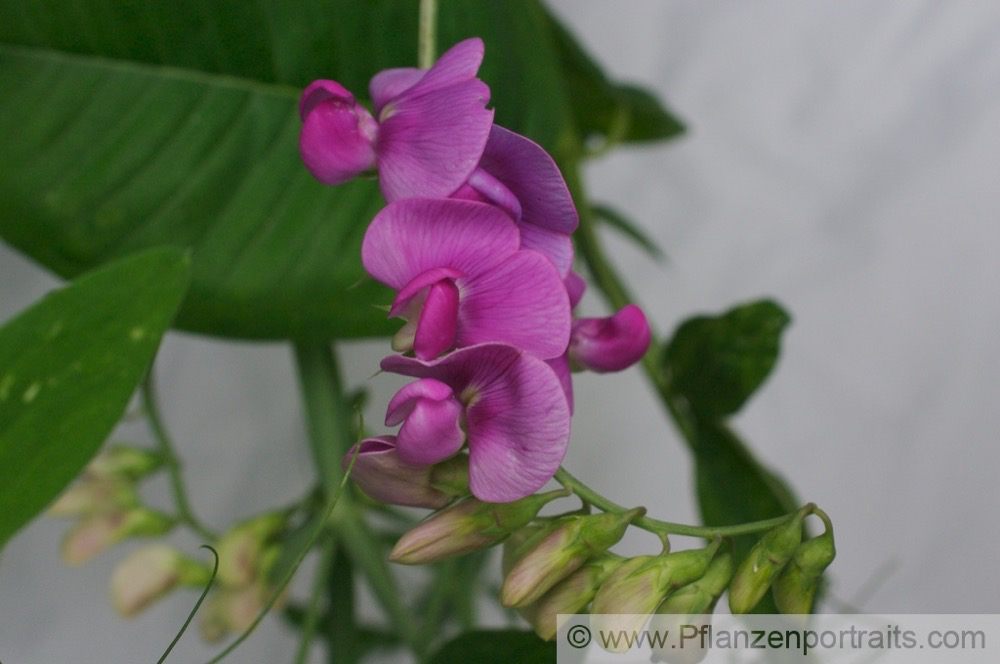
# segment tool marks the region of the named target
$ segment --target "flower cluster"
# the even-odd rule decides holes
[[[584,290],[583,280],[572,271],[573,251],[571,235],[579,223],[576,208],[555,162],[537,143],[494,124],[487,85],[476,77],[485,50],[481,40],[473,37],[452,47],[429,69],[404,68],[382,71],[369,82],[371,110],[335,81],[315,81],[302,93],[300,150],[306,166],[319,181],[334,185],[374,170],[387,205],[369,225],[361,248],[365,271],[397,293],[388,313],[405,321],[391,342],[396,355],[383,359],[381,369],[417,379],[400,389],[388,404],[385,425],[400,427],[397,434],[362,440],[353,474],[365,492],[385,502],[439,508],[466,491],[485,503],[508,503],[535,493],[556,473],[567,449],[572,409],[570,370],[616,371],[631,365],[645,353],[651,338],[643,312],[631,305],[610,318],[573,320],[572,312]],[[456,470],[456,460],[468,470]]]

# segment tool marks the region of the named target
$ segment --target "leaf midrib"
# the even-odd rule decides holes
[[[167,65],[154,65],[131,60],[124,60],[92,55],[75,53],[49,48],[26,46],[0,42],[0,58],[9,57],[38,60],[42,62],[58,64],[65,63],[90,66],[96,69],[160,78],[164,80],[184,82],[257,94],[284,100],[297,100],[301,93],[301,89],[281,83],[271,83],[225,74],[219,74]]]

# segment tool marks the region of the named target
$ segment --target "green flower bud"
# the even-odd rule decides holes
[[[574,572],[559,582],[534,603],[520,609],[523,615],[532,625],[537,635],[544,640],[553,640],[558,630],[557,618],[559,614],[580,614],[592,600],[601,586],[626,559],[614,554],[606,554],[590,560]]]
[[[110,587],[111,600],[116,610],[124,617],[133,617],[154,601],[163,596],[177,585],[204,586],[211,577],[210,567],[188,558],[169,546],[162,544],[155,544],[134,551],[117,566],[111,578]]]
[[[273,588],[259,581],[239,588],[223,588],[213,592],[206,602],[200,616],[200,630],[203,639],[210,642],[219,640],[231,632],[236,633],[245,632],[251,625],[273,592]],[[287,590],[278,599],[274,605],[274,609],[279,609],[287,600]]]
[[[222,535],[216,544],[216,548],[219,558],[219,567],[217,577],[221,585],[232,587],[240,587],[250,584],[262,574],[262,556],[268,545],[285,526],[286,516],[281,513],[269,513],[256,516],[235,525]]]
[[[551,532],[567,522],[568,517],[531,523],[515,531],[503,541],[501,564],[502,577],[506,577],[517,561],[532,549]]]
[[[92,478],[88,477],[72,485],[59,496],[48,509],[50,515],[58,517],[85,516],[121,510],[138,505],[138,500],[132,483],[116,477]]]
[[[139,448],[123,445],[112,445],[101,451],[86,467],[85,471],[88,476],[99,478],[122,478],[135,480],[152,472],[161,466],[164,460],[161,454]]]
[[[806,614],[811,613],[816,592],[823,572],[832,562],[836,555],[832,530],[828,528],[823,534],[805,541],[799,546],[791,560],[778,576],[773,585],[773,596],[778,609],[784,614]]]
[[[591,610],[592,614],[617,614],[617,619],[610,615],[600,620],[599,629],[639,631],[668,593],[704,576],[717,547],[713,546],[705,549],[688,550],[656,556],[642,556],[623,562],[601,586],[594,598]]]
[[[518,607],[530,604],[539,598],[557,583],[581,567],[587,559],[606,550],[621,539],[631,521],[645,513],[645,508],[640,507],[624,513],[607,512],[599,514],[573,517],[546,536],[526,554],[519,559],[506,577],[500,593],[501,604],[506,607]]]
[[[741,614],[750,612],[764,596],[776,576],[792,558],[801,541],[804,509],[787,522],[766,533],[754,546],[748,555],[737,568],[729,590],[729,605],[732,613]]]
[[[527,525],[544,505],[554,499],[568,495],[568,491],[560,490],[547,493],[532,495],[510,503],[486,503],[471,497],[437,512],[401,537],[390,553],[389,560],[404,564],[423,564],[455,556],[464,555],[496,544],[513,532]]]
[[[127,509],[95,514],[85,518],[67,533],[62,545],[62,555],[65,562],[73,566],[82,564],[129,536],[148,536],[166,533],[175,525],[174,520],[168,516],[143,507]]]
[[[712,560],[703,577],[674,591],[660,604],[651,620],[649,629],[667,636],[662,647],[653,647],[652,659],[670,664],[697,664],[707,655],[707,649],[703,648],[699,638],[702,628],[709,623],[717,601],[730,582],[736,566],[731,545],[720,550]]]

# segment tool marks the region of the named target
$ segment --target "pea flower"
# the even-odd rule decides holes
[[[488,204],[461,200],[412,198],[392,203],[378,213],[367,230],[362,246],[362,262],[370,275],[399,292],[388,313],[409,320],[393,341],[395,351],[413,350],[418,359],[429,360],[452,348],[488,342],[508,343],[543,359],[561,356],[568,345],[571,319],[568,296],[560,275],[549,259],[534,250],[521,249],[518,228],[502,210]]]
[[[366,171],[378,168],[380,189],[388,202],[412,196],[446,197],[460,187],[475,169],[483,152],[492,125],[493,111],[485,108],[489,100],[489,87],[476,77],[484,52],[483,41],[474,37],[449,48],[429,70],[410,68],[384,70],[374,77],[368,85],[375,115],[358,102],[352,93],[335,81],[317,80],[310,84],[301,95],[299,110],[303,123],[299,145],[304,164],[316,178],[326,184],[340,184]]]
[[[544,149],[525,137],[497,125],[493,125],[480,162],[467,181],[452,197],[488,202],[502,208],[517,222],[521,237],[521,247],[537,250],[550,259],[564,278],[569,274],[573,256],[573,249],[570,236],[578,226],[579,218],[571,196],[557,165]]]
[[[403,388],[391,401],[385,422],[389,426],[403,422],[396,443],[400,458],[432,463],[456,454],[466,441],[469,449],[469,486],[474,497],[486,502],[509,502],[531,494],[543,486],[556,472],[565,454],[570,432],[569,406],[557,376],[545,361],[509,345],[491,343],[462,348],[436,360],[428,361],[401,356],[391,356],[380,362],[383,370],[422,379]],[[441,431],[463,434],[442,436]]]
[[[568,352],[569,362],[573,368],[589,370],[600,373],[617,371],[627,368],[642,358],[651,343],[651,333],[646,317],[640,308],[632,304],[628,304],[611,317],[595,318],[582,318],[574,321]]]

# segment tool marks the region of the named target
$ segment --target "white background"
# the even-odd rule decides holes
[[[1000,581],[996,566],[998,513],[1000,329],[1000,193],[1000,4],[968,1],[805,2],[751,0],[688,2],[561,0],[553,4],[612,75],[656,90],[691,127],[686,137],[667,146],[620,150],[587,171],[591,196],[629,213],[670,255],[661,265],[612,235],[608,244],[658,331],[669,332],[684,318],[766,295],[779,299],[793,315],[777,372],[735,422],[759,455],[792,482],[801,498],[819,503],[835,519],[838,547],[828,611],[848,607],[887,613],[996,612]],[[281,345],[227,344],[171,333],[162,350],[158,377],[168,422],[188,462],[187,477],[195,506],[214,527],[298,497],[313,481],[289,350]],[[116,617],[107,599],[107,581],[125,546],[77,570],[63,566],[57,552],[66,524],[43,518],[17,536],[0,558],[0,659],[5,663],[156,661],[195,598],[190,592],[175,596],[130,623]],[[578,376],[574,435],[566,467],[621,504],[645,504],[656,517],[680,521],[695,519],[690,459],[635,368],[618,376]],[[7,319],[56,284],[54,280],[5,247],[0,247],[0,319]],[[272,617],[232,662],[290,662],[295,641]],[[387,348],[380,342],[344,346],[344,369],[354,384],[364,383]],[[210,652],[193,633],[185,638],[172,661],[200,661]],[[376,381],[368,422],[378,422],[393,384]],[[652,552],[655,543],[640,537],[625,542],[625,553]],[[121,435],[145,440],[142,426],[130,426]],[[163,498],[166,487],[154,482],[149,496]],[[599,314],[597,299],[586,299],[586,313]]]

